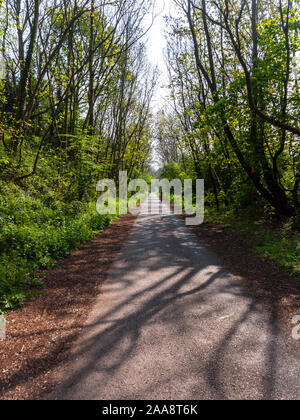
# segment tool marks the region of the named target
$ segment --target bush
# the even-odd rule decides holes
[[[42,269],[53,267],[57,258],[68,256],[71,250],[78,247],[82,243],[88,240],[96,233],[109,226],[113,216],[97,214],[94,202],[90,204],[76,201],[69,203],[49,200],[43,201],[25,192],[14,189],[10,190],[6,188],[2,190],[0,197],[0,312],[5,312],[11,309],[22,305],[27,296],[32,294],[32,290],[40,284],[36,279]]]
[[[27,296],[32,295],[32,288],[42,284],[33,276],[34,270],[34,265],[29,264],[24,260],[20,258],[15,254],[10,256],[4,255],[0,255],[0,314],[14,308],[21,306]]]

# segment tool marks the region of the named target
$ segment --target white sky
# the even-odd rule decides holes
[[[158,82],[157,90],[152,104],[152,108],[154,112],[166,106],[165,105],[165,100],[168,95],[168,90],[164,86],[168,83],[167,70],[164,60],[164,51],[166,44],[164,37],[164,32],[166,25],[164,20],[164,16],[169,15],[170,9],[172,5],[172,0],[155,0],[155,15],[157,15],[154,21],[153,25],[148,34],[148,52],[149,60],[154,67],[158,67],[161,73]]]
[[[155,8],[154,12],[156,17],[154,21],[153,25],[148,33],[148,58],[153,67],[158,67],[160,74],[155,94],[152,103],[152,112],[154,113],[164,108],[165,109],[167,105],[166,99],[167,100],[169,93],[168,89],[165,87],[168,82],[168,76],[167,69],[164,58],[164,51],[166,47],[166,44],[164,36],[164,31],[166,27],[164,16],[169,15],[173,0],[155,0]],[[152,162],[151,166],[155,171],[161,167],[161,163],[154,146],[152,149]]]

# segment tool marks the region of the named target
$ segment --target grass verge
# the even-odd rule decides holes
[[[207,208],[205,214],[205,221],[220,225],[224,229],[231,233],[258,254],[262,256],[274,261],[281,266],[296,274],[300,274],[300,234],[292,231],[290,221],[283,224],[275,224],[262,219],[256,219],[244,216],[239,216],[235,215],[231,212],[217,212],[212,209]]]

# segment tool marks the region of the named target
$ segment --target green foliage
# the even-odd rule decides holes
[[[163,110],[157,115],[157,152],[164,162],[176,161],[186,173],[187,162],[192,163],[195,176],[205,178],[206,203],[221,209],[234,209],[237,213],[255,206],[260,213],[265,209],[280,219],[287,218],[299,212],[299,134],[299,85],[299,10],[294,3],[271,2],[266,0],[251,2],[249,8],[245,7],[245,3],[238,0],[209,2],[205,1],[189,2],[189,9],[179,4],[177,16],[168,18],[168,52],[171,95],[174,110],[167,115]],[[296,214],[293,225],[296,230],[298,223]],[[257,22],[252,18],[257,14]]]
[[[299,208],[296,212],[296,213],[292,219],[292,229],[297,232],[299,233],[300,231],[300,210]]]
[[[290,222],[280,225],[275,226],[266,222],[265,220],[259,220],[245,215],[237,217],[233,212],[221,213],[216,212],[212,209],[206,208],[205,220],[222,225],[225,230],[228,230],[236,236],[243,242],[257,253],[274,261],[279,265],[287,269],[296,274],[300,274],[300,236],[292,231]]]
[[[178,179],[182,181],[187,178],[187,176],[182,170],[182,169],[178,163],[174,162],[170,162],[164,166],[160,174],[160,178],[162,179],[166,179],[170,181],[176,179]]]
[[[0,33],[3,47],[0,54],[0,305],[1,312],[21,304],[34,286],[40,271],[53,266],[56,259],[69,255],[70,251],[110,224],[112,217],[98,215],[95,206],[97,196],[96,185],[99,180],[107,178],[118,180],[119,170],[126,170],[130,179],[141,176],[147,163],[152,135],[150,105],[157,75],[154,71],[149,71],[145,47],[139,35],[145,9],[119,0],[108,4],[97,3],[60,1],[56,4],[20,0],[15,8],[11,2],[0,2]],[[16,33],[21,27],[25,37],[16,37]],[[21,59],[25,52],[26,59]]]
[[[53,267],[57,259],[68,256],[71,250],[77,247],[83,242],[89,240],[93,235],[109,226],[112,220],[112,216],[101,216],[96,212],[95,203],[80,203],[75,201],[70,203],[59,201],[50,204],[47,196],[44,201],[25,192],[15,187],[7,185],[1,189],[0,204],[0,313],[22,305],[24,301],[40,283],[36,280],[41,270]]]

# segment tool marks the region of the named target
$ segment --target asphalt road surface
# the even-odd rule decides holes
[[[287,331],[282,331],[278,324],[255,300],[232,275],[224,270],[218,258],[205,248],[184,223],[163,206],[164,214],[147,215],[148,206],[156,213],[161,206],[157,197],[151,194],[143,204],[135,226],[110,270],[108,278],[84,329],[73,348],[71,357],[61,377],[61,384],[51,397],[57,399],[99,400],[104,399],[188,399],[300,399],[300,365],[299,346]]]

